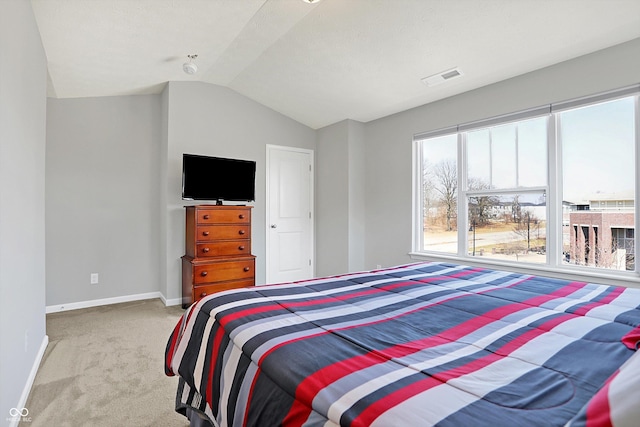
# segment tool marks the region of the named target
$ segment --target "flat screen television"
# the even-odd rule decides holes
[[[255,175],[256,165],[255,161],[195,155],[184,153],[183,158],[182,185],[182,199],[187,200],[209,200],[221,205],[223,200],[230,201],[255,201]]]

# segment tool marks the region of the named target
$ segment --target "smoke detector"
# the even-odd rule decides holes
[[[193,62],[198,56],[197,54],[190,54],[192,55],[187,55],[187,56],[189,60],[183,64],[183,71],[187,74],[188,74],[192,75],[196,73],[198,69],[197,65]]]
[[[430,87],[435,86],[449,80],[459,77],[463,76],[463,72],[457,67],[452,69],[444,71],[440,73],[421,79],[423,83]]]

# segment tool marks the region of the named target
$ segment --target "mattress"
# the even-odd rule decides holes
[[[570,281],[448,263],[414,264],[307,281],[227,291],[212,295],[189,307],[169,337],[165,354],[165,374],[180,376],[175,410],[193,409],[218,426],[557,426],[640,425],[640,360],[635,351],[640,337],[640,290],[585,282]]]

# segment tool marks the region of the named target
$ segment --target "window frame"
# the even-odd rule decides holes
[[[634,271],[606,269],[588,266],[562,263],[563,204],[562,197],[562,150],[560,112],[607,102],[622,98],[633,97],[635,138],[634,142],[635,162],[634,227],[640,229],[640,83],[628,87],[539,107],[468,123],[416,134],[413,138],[413,177],[412,250],[409,255],[414,259],[441,260],[499,267],[516,271],[533,272],[537,271],[565,278],[581,277],[587,279],[596,278],[606,282],[636,286],[640,283],[640,266],[636,259]],[[547,115],[547,186],[488,190],[468,190],[467,185],[467,173],[465,132],[528,119]],[[546,236],[547,240],[546,262],[542,264],[484,258],[468,255],[468,197],[491,194],[546,192]],[[436,252],[424,248],[422,162],[424,141],[432,138],[457,134],[457,158],[458,180],[457,203],[457,253]],[[640,233],[634,232],[634,244],[637,249],[640,239]]]

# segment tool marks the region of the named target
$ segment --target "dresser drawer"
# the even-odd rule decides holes
[[[219,241],[207,243],[200,243],[196,245],[197,257],[209,257],[232,256],[239,256],[251,254],[251,241],[247,239],[243,240]]]
[[[197,210],[197,224],[239,224],[243,223],[250,224],[250,212],[247,208],[211,209],[201,208]]]
[[[223,261],[206,263],[194,265],[193,280],[194,284],[201,284],[213,282],[235,280],[249,279],[254,278],[255,263],[253,258],[249,259],[232,261]]]
[[[209,295],[226,290],[230,289],[234,289],[254,286],[254,282],[253,278],[248,280],[244,280],[234,281],[212,284],[201,285],[193,286],[193,301],[196,301]]]
[[[251,228],[249,224],[240,224],[238,225],[198,225],[196,228],[196,241],[208,241],[250,238],[251,234]]]

